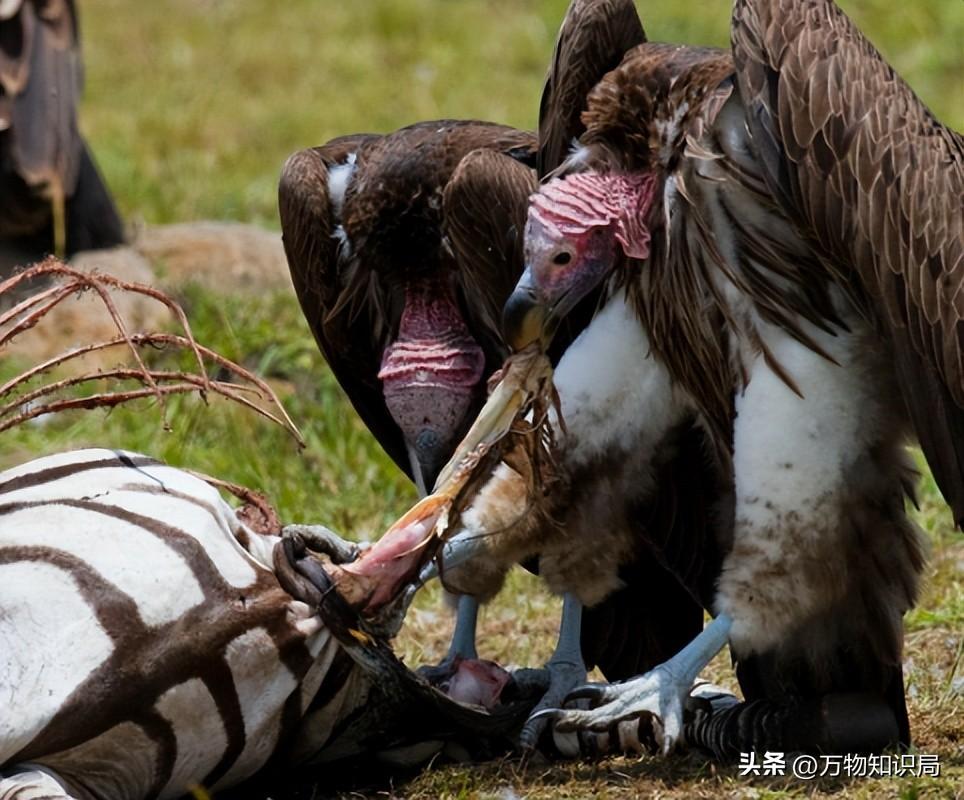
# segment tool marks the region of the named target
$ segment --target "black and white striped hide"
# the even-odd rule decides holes
[[[271,762],[280,765],[319,763],[376,751],[404,761],[434,755],[449,741],[465,741],[475,757],[484,743],[511,736],[535,701],[490,714],[450,701],[402,666],[383,642],[364,638],[344,644],[357,620],[342,621],[327,600],[315,608],[291,595],[282,574],[290,566],[279,537],[257,534],[244,524],[213,487],[198,478],[144,456],[101,448],[44,457],[0,474],[0,800],[131,800],[179,797],[198,785],[214,791],[243,781]]]
[[[354,676],[331,668],[343,652],[314,611],[281,589],[271,564],[276,537],[259,536],[243,525],[213,487],[188,474],[140,455],[95,449],[42,458],[0,475],[0,693],[4,698],[0,726],[0,799],[33,797],[176,798],[197,784],[217,788],[237,783],[265,765],[281,741],[292,734],[318,691],[328,694],[329,724],[349,710]],[[33,780],[54,787],[58,784],[35,770],[54,772],[63,786],[25,794],[18,787]],[[333,671],[341,686],[325,686]],[[324,735],[315,735],[315,746],[324,746]]]

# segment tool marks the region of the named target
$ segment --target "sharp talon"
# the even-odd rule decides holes
[[[560,716],[554,720],[553,725],[554,731],[559,734],[566,734],[576,732],[580,729],[580,724],[576,721],[564,716]]]
[[[519,736],[519,746],[524,754],[528,754],[535,750],[548,722],[545,718],[533,720],[531,717],[526,723]]]
[[[563,709],[553,708],[548,708],[535,712],[529,716],[526,725],[534,721],[544,719],[554,720],[564,713]]]
[[[585,684],[574,689],[568,693],[564,700],[564,704],[581,699],[587,699],[591,701],[599,701],[604,699],[606,686],[597,684]]]

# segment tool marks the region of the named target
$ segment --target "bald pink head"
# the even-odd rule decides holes
[[[628,257],[642,260],[649,256],[650,233],[645,223],[655,192],[655,177],[647,175],[603,174],[589,172],[570,175],[547,183],[530,199],[529,221],[536,221],[557,237],[577,240],[598,228],[610,229]]]
[[[619,250],[630,259],[645,260],[650,254],[650,233],[647,223],[657,186],[654,176],[588,172],[574,174],[548,182],[531,198],[525,237],[526,269],[504,311],[504,332],[507,342],[517,350],[538,338],[548,342],[559,321],[584,297],[611,273]]]

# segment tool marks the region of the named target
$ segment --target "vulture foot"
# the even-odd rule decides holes
[[[684,706],[698,674],[726,643],[733,622],[727,614],[721,614],[675,656],[642,676],[617,684],[587,684],[570,693],[565,701],[588,700],[596,707],[588,709],[546,709],[531,716],[529,722],[544,718],[551,720],[556,733],[587,731],[603,733],[616,728],[620,723],[652,715],[656,742],[664,754],[670,753],[682,739]]]
[[[553,660],[547,663],[546,670],[549,675],[549,688],[525,724],[520,734],[519,741],[520,747],[525,751],[531,751],[536,748],[549,722],[548,718],[540,715],[543,710],[553,710],[562,705],[573,690],[586,679],[585,666],[580,659],[577,663]]]
[[[309,549],[329,556],[334,564],[343,564],[353,562],[365,548],[365,544],[359,544],[347,541],[325,526],[317,525],[289,524],[282,529],[282,538],[299,537]]]
[[[674,749],[682,734],[684,704],[692,687],[692,681],[674,672],[668,662],[639,677],[617,684],[587,684],[572,691],[565,699],[566,704],[584,698],[597,706],[589,709],[571,708],[567,709],[555,708],[538,711],[530,717],[527,726],[536,720],[552,721],[556,734],[585,732],[604,733],[618,729],[621,723],[649,716],[654,716],[653,725],[656,742],[665,755]]]

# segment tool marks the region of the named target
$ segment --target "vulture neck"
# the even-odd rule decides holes
[[[566,427],[566,459],[571,469],[611,459],[621,452],[651,450],[683,419],[689,408],[675,389],[669,371],[652,354],[649,340],[624,292],[618,292],[612,296],[563,355],[555,372],[555,382],[560,398],[563,420]]]

